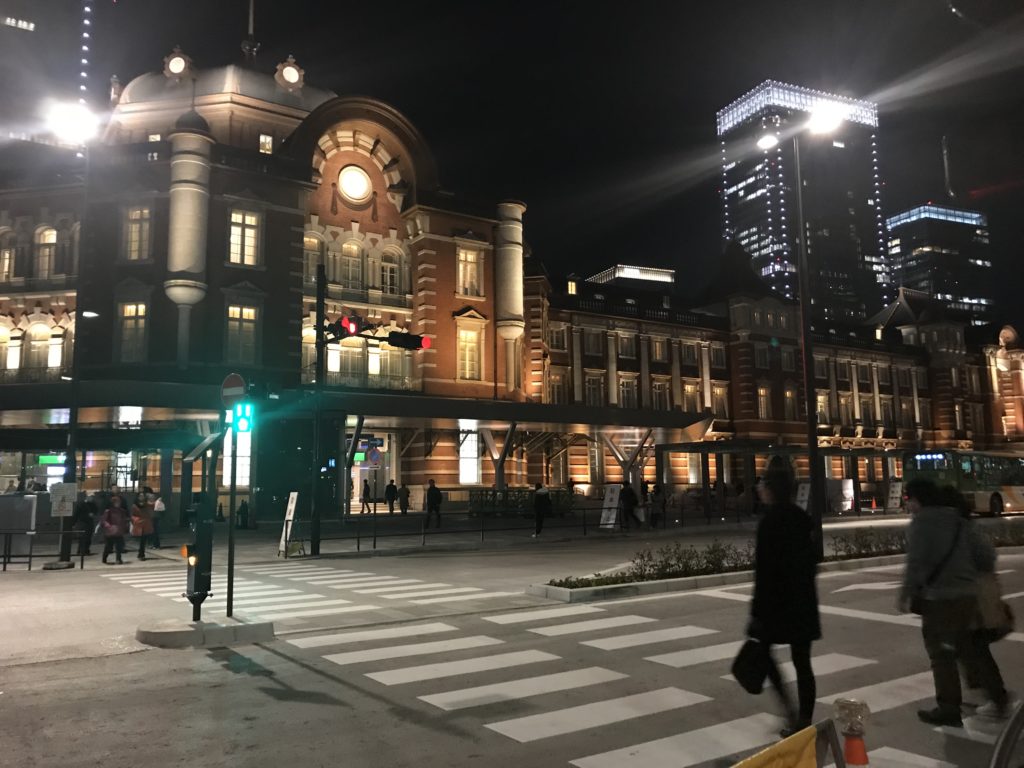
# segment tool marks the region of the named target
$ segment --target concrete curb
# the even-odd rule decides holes
[[[141,643],[155,647],[169,649],[217,647],[274,641],[275,635],[273,622],[268,622],[219,624],[210,622],[183,622],[175,620],[168,620],[149,626],[139,626],[136,631],[136,640]]]

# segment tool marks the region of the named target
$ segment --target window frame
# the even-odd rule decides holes
[[[456,249],[456,280],[455,291],[457,296],[464,298],[478,299],[485,298],[484,259],[484,254],[482,249],[459,244]],[[467,277],[471,272],[477,285],[471,286],[467,284]],[[473,260],[467,257],[472,254]],[[468,268],[472,265],[472,271]]]
[[[148,301],[141,298],[120,299],[117,303],[117,354],[118,362],[123,364],[138,363],[143,363],[147,361],[149,322],[149,310]],[[126,332],[129,318],[125,311],[129,307],[133,307],[136,313],[130,317],[134,319],[133,325],[138,333],[132,333],[133,337],[137,337],[137,354],[129,357],[125,356],[126,345],[125,340],[127,336]],[[142,314],[138,314],[138,307],[142,307]]]
[[[228,242],[226,266],[252,269],[263,267],[263,236],[264,212],[250,207],[232,207],[228,213]],[[247,263],[245,252],[249,240],[245,235],[252,232],[252,248],[254,256],[252,263]],[[236,244],[236,226],[241,234],[241,242],[237,244],[239,260],[234,259]],[[250,216],[255,219],[255,223],[249,223],[246,219]],[[235,221],[236,214],[242,217],[241,221]]]
[[[261,333],[263,309],[263,302],[248,296],[228,296],[225,303],[223,359],[225,363],[242,366],[258,366],[261,362]],[[239,331],[243,328],[243,324],[249,322],[253,325],[252,346],[253,352],[251,360],[244,359],[242,355],[232,355],[232,332],[233,326],[238,326]],[[244,310],[253,310],[254,315],[251,321],[244,317]],[[239,311],[239,315],[236,319],[231,316],[232,312],[236,307]],[[241,334],[236,341],[241,342]]]
[[[50,279],[55,276],[56,260],[58,241],[58,233],[56,228],[51,226],[44,226],[37,229],[33,241],[33,277],[40,279]],[[44,235],[52,232],[52,240],[43,240]],[[44,263],[47,267],[46,271],[40,268]]]
[[[149,204],[126,206],[123,210],[123,229],[122,238],[121,261],[129,263],[140,263],[152,261],[152,208]],[[142,247],[132,248],[133,230],[136,225],[140,231],[139,241]],[[144,216],[136,220],[132,218],[132,213],[136,211],[144,212]],[[132,255],[137,252],[137,256]]]
[[[458,324],[456,336],[456,380],[463,381],[479,382],[483,381],[484,360],[484,328],[482,324],[462,322]],[[465,344],[464,334],[475,334],[475,339],[473,346],[475,353],[475,370],[469,371],[469,365],[470,361],[469,356],[464,353],[471,348]]]

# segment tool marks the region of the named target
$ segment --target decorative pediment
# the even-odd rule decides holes
[[[453,318],[457,320],[473,320],[481,322],[487,322],[488,318],[480,313],[480,312],[476,309],[468,305],[452,313]]]
[[[232,285],[223,287],[222,292],[226,294],[242,294],[254,296],[264,297],[268,294],[262,288],[248,281],[242,281]]]

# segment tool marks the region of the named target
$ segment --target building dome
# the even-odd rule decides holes
[[[196,71],[194,96],[197,100],[212,96],[235,95],[254,99],[280,106],[310,112],[321,104],[336,96],[333,92],[305,85],[291,90],[279,84],[272,73],[266,73],[236,65]],[[136,77],[123,89],[118,104],[119,109],[134,105],[173,102],[190,103],[193,97],[193,80],[189,78],[173,78],[159,72],[151,72]]]
[[[210,127],[207,121],[194,110],[190,110],[177,119],[175,126],[175,130],[182,131],[189,131],[206,133],[210,133]]]

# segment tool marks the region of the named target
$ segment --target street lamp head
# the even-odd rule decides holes
[[[99,130],[99,118],[82,103],[58,103],[51,104],[47,112],[46,122],[49,130],[61,143],[74,146],[80,146],[86,143],[96,136]]]
[[[818,103],[812,108],[807,125],[809,132],[817,134],[826,134],[834,132],[845,121],[847,114],[847,108],[836,102],[823,101]]]
[[[90,310],[82,310],[82,318],[90,319],[98,317],[100,313]]]
[[[762,136],[757,140],[756,145],[759,149],[767,151],[777,146],[779,142],[777,135],[769,133]]]

